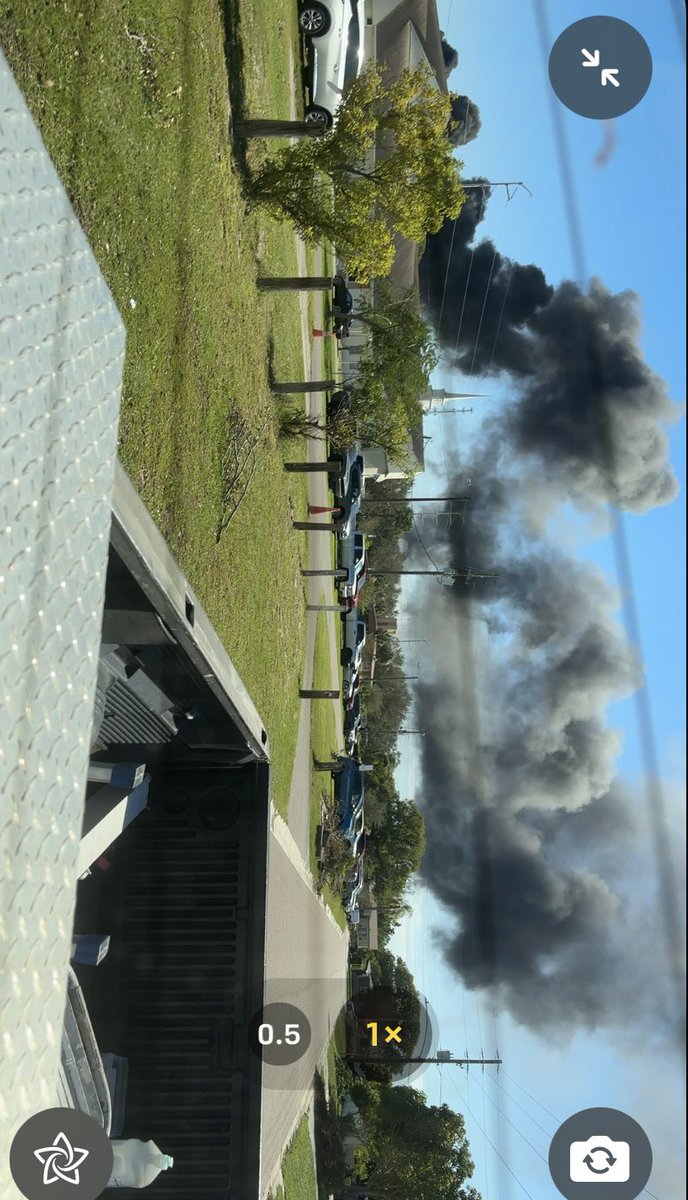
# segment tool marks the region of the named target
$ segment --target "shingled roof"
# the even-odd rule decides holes
[[[409,35],[409,24],[413,25],[426,57],[437,79],[438,86],[444,93],[448,92],[446,70],[442,49],[442,38],[435,0],[402,0],[393,11],[378,24],[376,34],[376,54],[378,63],[385,63],[394,77],[398,76],[408,63]]]
[[[442,36],[435,0],[402,0],[376,27],[376,55],[378,63],[385,66],[392,77],[398,77],[408,65],[411,51],[411,26],[433,71],[439,88],[444,94],[448,92],[447,75],[442,48]],[[394,235],[395,257],[390,276],[392,287],[399,293],[419,290],[418,263],[423,248],[399,235]]]

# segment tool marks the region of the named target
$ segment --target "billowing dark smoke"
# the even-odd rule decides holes
[[[459,148],[474,140],[479,134],[481,127],[481,118],[478,106],[467,95],[454,95],[451,99],[451,125],[449,133],[449,140],[453,146]]]
[[[433,534],[433,556],[497,576],[442,589],[423,606],[423,629],[435,652],[435,678],[417,689],[417,723],[429,732],[423,740],[421,804],[426,822],[425,880],[455,918],[455,930],[443,939],[444,954],[470,988],[485,989],[518,1020],[538,1030],[636,1026],[680,1034],[658,932],[652,923],[655,883],[643,878],[634,804],[615,779],[621,740],[608,721],[608,706],[638,688],[642,671],[614,617],[620,603],[598,570],[567,555],[547,539],[547,517],[570,502],[582,511],[611,505],[641,513],[677,494],[663,424],[674,416],[664,383],[649,369],[639,348],[637,302],[631,294],[613,295],[597,280],[584,290],[572,283],[551,287],[540,268],[512,263],[488,241],[474,242],[489,190],[471,190],[460,219],[427,241],[420,288],[442,345],[465,375],[510,375],[510,398],[484,419],[469,452],[462,453],[446,494],[462,495],[470,475],[472,500],[463,520],[439,524]]]
[[[443,348],[464,374],[485,376],[505,372],[514,380],[514,401],[494,423],[494,444],[507,444],[512,452],[527,457],[544,491],[546,486],[583,504],[610,503],[639,512],[674,499],[677,484],[667,463],[667,438],[662,424],[673,416],[664,383],[647,365],[638,344],[639,322],[637,298],[633,293],[612,294],[597,280],[584,290],[569,281],[552,288],[539,268],[515,263],[501,255],[490,240],[473,243],[490,191],[468,190],[469,198],[455,226],[451,222],[429,240],[421,264],[421,292]]]
[[[441,36],[442,53],[447,76],[457,67],[459,59],[458,53],[456,49],[448,43],[442,31]]]
[[[549,548],[518,546],[518,553],[510,552],[516,530],[503,509],[483,509],[479,494],[469,520],[448,530],[449,561],[499,568],[499,579],[471,588],[460,582],[433,598],[424,626],[436,659],[436,679],[417,688],[417,722],[429,732],[423,740],[421,805],[426,823],[426,849],[421,874],[456,920],[455,932],[442,940],[445,956],[469,988],[484,989],[517,1020],[539,1031],[651,1022],[675,1033],[670,999],[656,983],[663,973],[657,931],[647,923],[648,888],[635,897],[630,863],[638,848],[632,804],[614,778],[621,740],[605,719],[609,704],[633,691],[641,681],[641,670],[613,615],[617,600],[599,572]],[[486,489],[484,500],[497,505],[500,488]]]

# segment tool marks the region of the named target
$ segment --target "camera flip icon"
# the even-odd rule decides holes
[[[630,1177],[630,1145],[624,1141],[617,1141],[605,1135],[590,1136],[586,1141],[573,1141],[570,1146],[570,1180],[576,1183],[626,1183]]]

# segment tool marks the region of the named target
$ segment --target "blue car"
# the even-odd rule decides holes
[[[337,802],[339,819],[339,830],[347,839],[351,845],[355,844],[363,828],[363,808],[364,790],[363,773],[357,760],[345,758],[339,771],[335,772],[335,794]]]

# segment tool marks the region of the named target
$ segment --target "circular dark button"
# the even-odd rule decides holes
[[[577,114],[590,119],[602,120],[620,117],[636,106],[645,96],[652,78],[652,58],[646,41],[634,27],[617,18],[599,16],[582,19],[567,27],[556,40],[549,57],[549,78],[554,91],[563,104]]]
[[[576,1113],[561,1125],[550,1145],[549,1164],[551,1176],[561,1194],[570,1200],[634,1200],[642,1192],[649,1180],[652,1167],[652,1152],[649,1140],[643,1129],[633,1118],[618,1110],[606,1108],[592,1108]]]
[[[113,1150],[108,1136],[95,1119],[77,1110],[56,1108],[37,1113],[23,1124],[14,1137],[10,1151],[10,1167],[15,1184],[28,1200],[94,1200],[101,1195],[109,1180],[113,1167]]]

